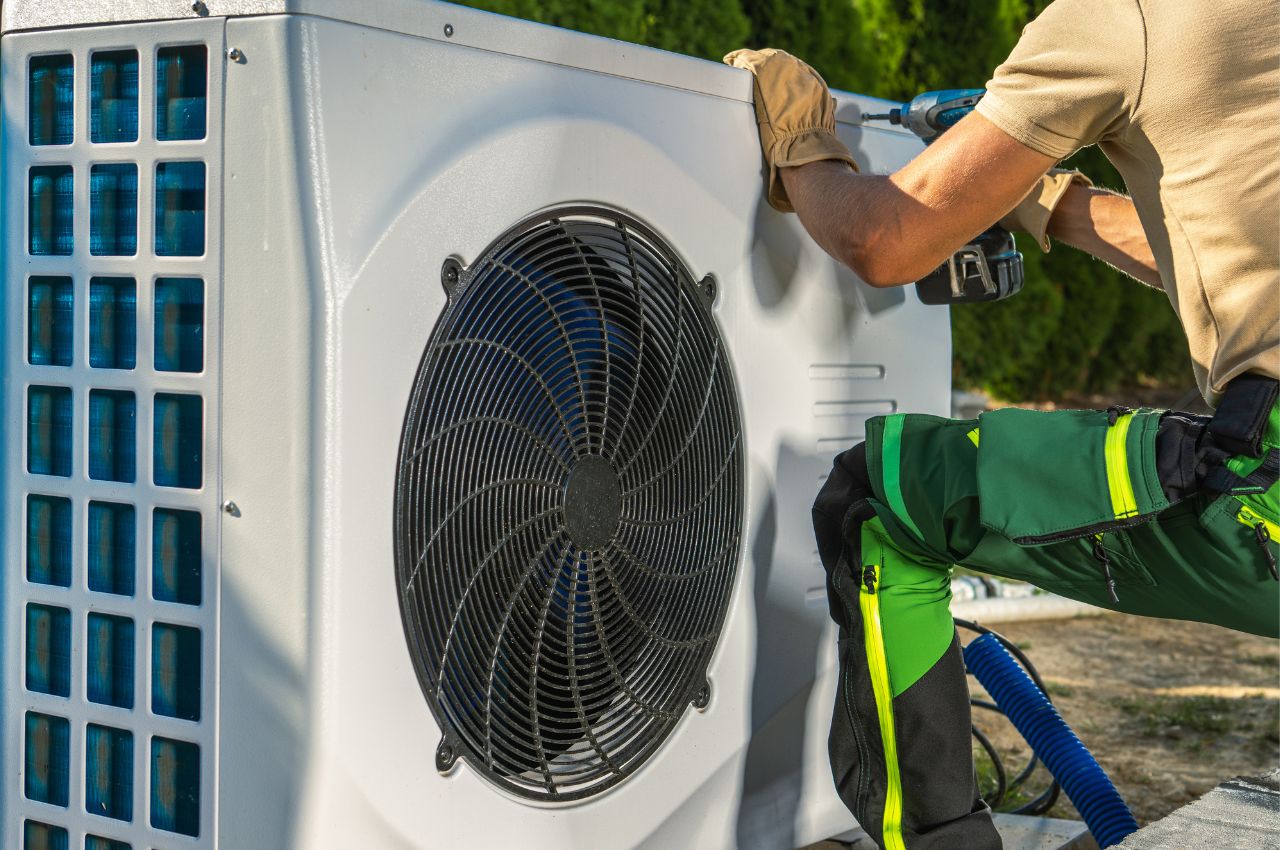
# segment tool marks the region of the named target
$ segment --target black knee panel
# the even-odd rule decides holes
[[[866,502],[874,496],[866,460],[866,443],[860,443],[836,457],[830,474],[819,493],[813,507],[813,519],[819,552],[824,566],[829,572],[838,560],[848,536],[857,530],[850,526],[868,518],[874,513]]]

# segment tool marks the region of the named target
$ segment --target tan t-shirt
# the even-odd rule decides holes
[[[1205,398],[1215,403],[1229,380],[1249,370],[1280,379],[1280,3],[1275,0],[1055,0],[1025,30],[1010,57],[996,71],[977,110],[1010,135],[1045,155],[1062,158],[1096,142],[1124,177],[1153,250],[1162,282],[1187,334],[1197,382]]]

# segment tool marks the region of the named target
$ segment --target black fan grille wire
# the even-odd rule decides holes
[[[424,351],[408,406],[400,448],[394,525],[397,587],[408,646],[421,686],[445,737],[440,751],[460,756],[498,786],[527,799],[567,802],[600,793],[635,773],[662,744],[702,689],[735,580],[743,523],[744,468],[741,426],[731,367],[707,303],[674,252],[644,225],[616,211],[574,206],[533,218],[508,231],[461,275]]]

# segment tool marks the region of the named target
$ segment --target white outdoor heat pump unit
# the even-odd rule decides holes
[[[839,677],[809,507],[834,454],[860,439],[866,417],[896,410],[948,412],[949,314],[921,304],[912,289],[873,290],[836,265],[787,217],[764,204],[749,75],[728,67],[422,0],[6,0],[3,6],[3,532],[0,847],[27,850],[351,850],[355,848],[793,848],[854,827],[827,772],[826,737]],[[865,171],[890,172],[921,149],[911,135],[859,125],[870,98],[840,95],[840,131]]]

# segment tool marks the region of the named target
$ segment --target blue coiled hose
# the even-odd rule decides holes
[[[1022,735],[1058,782],[1081,815],[1101,848],[1113,846],[1138,829],[1136,821],[1109,778],[1045,695],[1002,644],[996,635],[988,633],[973,640],[963,649],[966,666]]]

